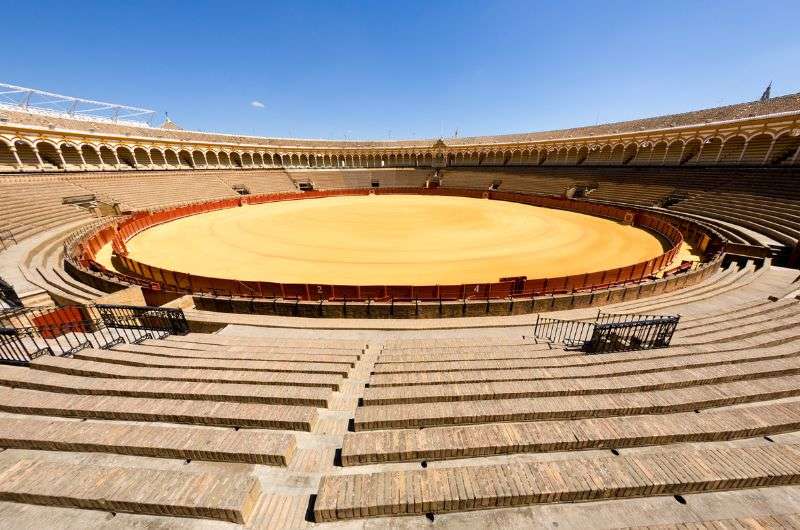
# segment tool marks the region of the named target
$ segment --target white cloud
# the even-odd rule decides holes
[[[265,106],[262,102],[257,100],[253,100],[250,104],[252,107],[259,108],[264,108]]]

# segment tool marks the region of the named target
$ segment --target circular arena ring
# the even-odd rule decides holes
[[[524,313],[598,305],[665,292],[700,280],[719,266],[719,248],[712,235],[655,212],[563,198],[504,192],[446,189],[394,189],[380,188],[246,196],[135,214],[76,238],[68,252],[79,271],[142,286],[148,290],[193,295],[198,309],[307,316],[426,317]],[[696,253],[704,255],[703,266],[689,266],[678,259],[685,242],[684,234]]]

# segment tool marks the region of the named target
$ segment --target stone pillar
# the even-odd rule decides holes
[[[766,154],[763,160],[762,161],[761,165],[766,165],[770,159],[771,156],[778,137],[774,137]]]
[[[24,168],[15,146],[11,145],[12,146],[9,146],[11,152],[14,158],[18,171],[23,171]]]
[[[82,170],[87,171],[88,169],[86,161],[84,155],[83,157],[82,147],[80,148],[76,148],[80,159],[81,160],[81,164]]]
[[[38,148],[35,144],[31,147],[36,157],[39,167],[39,171],[44,171],[43,161],[42,160],[38,150]]]
[[[750,139],[746,140],[743,146],[742,150],[738,159],[738,163],[741,163],[742,161],[747,148],[749,145]]]

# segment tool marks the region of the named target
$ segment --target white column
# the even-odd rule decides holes
[[[23,171],[23,165],[17,151],[15,145],[10,145],[12,146],[9,146],[11,152],[15,160],[15,162],[17,166],[18,171]]]
[[[774,149],[777,139],[777,137],[774,137],[766,154],[763,160],[762,161],[761,165],[766,165],[769,160]]]

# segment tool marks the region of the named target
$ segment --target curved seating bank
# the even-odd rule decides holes
[[[655,213],[603,204],[516,193],[450,189],[383,189],[367,189],[319,191],[302,194],[273,194],[218,200],[132,215],[120,222],[107,224],[78,238],[72,243],[70,254],[75,272],[85,281],[102,288],[102,281],[120,281],[139,285],[151,289],[183,294],[194,294],[198,306],[234,312],[289,314],[308,316],[419,317],[523,313],[601,305],[665,292],[699,281],[719,267],[721,242],[713,232],[691,222]],[[125,241],[147,228],[179,218],[243,205],[344,195],[365,195],[369,193],[447,195],[510,201],[542,207],[566,210],[616,220],[657,234],[668,243],[666,251],[650,260],[615,269],[555,278],[516,278],[492,283],[447,285],[346,285],[292,284],[205,277],[171,271],[141,263],[126,255]],[[670,266],[686,239],[705,260],[699,268],[658,279],[655,275]],[[98,251],[109,243],[113,246],[122,273],[109,271],[95,261]]]

